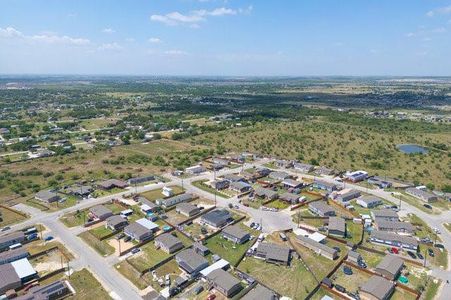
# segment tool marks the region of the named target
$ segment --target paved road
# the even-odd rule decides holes
[[[56,220],[65,213],[84,209],[94,205],[106,202],[114,198],[118,198],[131,191],[135,192],[135,187],[131,190],[95,199],[84,200],[74,206],[57,212],[47,213],[22,205],[16,207],[29,213],[32,217],[24,222],[11,227],[18,229],[39,223],[45,224],[64,244],[67,248],[77,255],[74,265],[80,267],[88,267],[115,298],[126,299],[140,299],[138,290],[115,270],[113,266],[121,258],[112,257],[104,258],[88,246],[76,236],[81,229],[69,229]],[[165,174],[171,181],[166,183],[152,184],[136,188],[138,193],[154,189],[161,188],[166,185],[182,185],[189,192],[194,193],[211,200],[216,201],[218,207],[227,207],[229,203],[238,204],[237,196],[227,199],[202,190],[192,185],[193,181],[208,179],[213,179],[215,174],[209,172],[186,179],[175,177],[170,174]],[[287,211],[275,212],[264,211],[240,205],[240,209],[249,215],[256,222],[263,222],[263,231],[267,232],[296,227]],[[413,213],[427,222],[430,226],[443,229],[441,237],[446,248],[451,250],[451,237],[448,231],[443,227],[443,223],[451,220],[451,212],[448,211],[440,215],[430,215],[403,201],[400,214]],[[357,185],[347,184],[347,187],[354,188],[373,195],[383,198],[396,204],[400,203],[399,199],[395,198],[388,192],[381,190],[371,190]],[[433,269],[431,274],[445,281],[450,278],[450,272],[438,269]],[[447,295],[451,295],[451,286],[445,284],[439,299],[447,299]],[[258,162],[244,165],[243,169],[261,166],[270,160],[264,159]],[[239,169],[227,169],[216,172],[217,177],[227,174],[239,172]],[[313,178],[314,176],[299,173],[284,169],[279,170],[309,178]],[[321,178],[329,182],[339,183],[330,178]],[[281,213],[286,215],[282,217]]]

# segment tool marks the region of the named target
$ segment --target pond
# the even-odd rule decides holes
[[[408,154],[415,154],[422,153],[420,154],[425,154],[429,151],[427,149],[421,146],[413,144],[400,144],[402,145],[397,145],[397,148],[402,152]]]

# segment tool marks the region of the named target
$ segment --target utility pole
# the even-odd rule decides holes
[[[121,239],[118,240],[119,244],[119,255],[121,255]]]

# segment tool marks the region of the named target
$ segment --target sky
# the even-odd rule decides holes
[[[416,76],[451,76],[451,0],[208,0],[1,0],[0,5],[0,74],[89,74],[122,75],[282,76],[371,75]]]

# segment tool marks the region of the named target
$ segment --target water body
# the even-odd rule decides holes
[[[397,145],[397,148],[402,152],[408,154],[417,154],[422,153],[420,154],[425,154],[429,151],[427,149],[421,146],[413,144],[400,144],[402,145]]]

